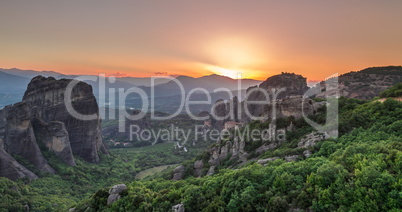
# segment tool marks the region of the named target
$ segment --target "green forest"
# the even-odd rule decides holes
[[[402,103],[392,99],[387,99],[384,103],[378,102],[365,102],[359,100],[340,98],[340,121],[342,136],[338,139],[328,139],[319,143],[314,150],[314,154],[307,159],[288,163],[282,160],[271,161],[265,167],[255,163],[248,164],[236,170],[228,169],[221,169],[216,175],[199,178],[189,177],[181,181],[170,181],[168,176],[142,181],[135,181],[129,184],[128,190],[121,199],[111,205],[107,206],[108,188],[101,189],[90,198],[75,206],[78,211],[169,211],[173,205],[182,203],[187,211],[286,211],[290,210],[301,211],[311,210],[316,211],[400,211],[402,204]]]
[[[105,187],[118,183],[128,183],[134,180],[137,173],[156,166],[173,164],[177,164],[185,160],[189,160],[199,153],[206,147],[193,148],[186,154],[179,153],[174,151],[173,143],[165,143],[138,148],[110,149],[110,156],[101,155],[101,163],[97,164],[88,163],[78,157],[76,159],[77,166],[71,167],[66,165],[51,152],[47,151],[43,151],[51,166],[55,168],[57,174],[53,175],[39,172],[32,164],[17,157],[20,162],[38,174],[40,178],[36,180],[30,181],[26,179],[21,179],[15,182],[0,176],[0,211],[25,211],[25,207],[29,207],[31,211],[66,211],[81,200],[89,197],[99,189]]]
[[[390,98],[383,102],[375,100],[365,101],[340,97],[339,102],[339,138],[322,140],[310,149],[313,154],[307,158],[298,158],[294,163],[279,159],[268,163],[264,166],[252,161],[232,169],[230,161],[220,167],[214,175],[196,178],[189,173],[183,180],[172,181],[172,168],[141,180],[135,180],[135,175],[140,171],[160,165],[177,164],[191,165],[195,160],[205,156],[204,148],[194,149],[190,154],[175,154],[172,144],[161,144],[139,148],[112,149],[111,156],[103,156],[101,164],[90,164],[78,159],[76,168],[65,166],[50,153],[46,156],[59,175],[38,174],[42,177],[35,181],[20,180],[15,182],[0,177],[0,207],[5,211],[24,211],[28,206],[31,211],[66,211],[73,207],[77,211],[171,211],[174,205],[183,204],[186,211],[401,211],[402,205],[402,102]],[[304,134],[311,132],[311,128],[301,120],[293,120],[298,128],[289,134],[288,142],[274,150],[270,150],[260,155],[253,155],[260,159],[296,151],[293,147]],[[119,200],[107,206],[110,186],[124,182],[128,187]],[[396,93],[401,89],[399,85],[384,92]],[[325,114],[319,112],[314,119],[321,122]],[[252,121],[251,128],[265,127],[264,125]],[[289,120],[278,120],[280,124],[287,125]],[[254,147],[249,147],[247,151],[253,151]],[[395,97],[386,93],[386,97]]]

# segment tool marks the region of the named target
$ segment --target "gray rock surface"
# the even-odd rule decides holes
[[[73,154],[82,158],[91,163],[99,163],[98,151],[107,154],[107,150],[103,144],[102,139],[99,111],[98,105],[92,91],[92,87],[86,83],[80,82],[76,85],[72,91],[71,103],[73,107],[79,114],[86,115],[96,114],[98,118],[91,120],[82,120],[75,118],[67,111],[65,102],[64,101],[65,92],[68,85],[72,80],[66,79],[57,80],[52,77],[45,77],[39,76],[32,79],[28,86],[23,98],[23,101],[30,105],[31,119],[39,118],[45,122],[48,123],[55,121],[63,122],[68,133]]]
[[[67,111],[64,99],[65,92],[67,85],[72,81],[67,79],[57,80],[51,77],[47,78],[39,76],[32,79],[25,94],[22,102],[7,106],[0,111],[0,138],[5,143],[0,150],[1,164],[0,175],[5,176],[11,179],[16,179],[26,177],[33,179],[37,178],[37,176],[17,162],[11,155],[17,155],[35,165],[39,170],[44,172],[55,173],[54,169],[50,167],[47,161],[43,156],[41,151],[51,150],[60,158],[70,166],[74,166],[75,162],[74,155],[81,157],[89,162],[95,163],[99,161],[98,152],[108,153],[102,141],[102,135],[99,114],[99,109],[95,98],[92,92],[92,87],[84,82],[79,82],[72,90],[71,102],[74,109],[80,114],[90,115],[95,114],[96,118],[89,121],[82,120],[74,117]],[[38,147],[43,145],[42,150]]]
[[[369,100],[379,95],[382,91],[401,82],[402,82],[402,68],[399,66],[386,66],[384,67],[375,67],[369,68],[356,72],[350,72],[342,75],[338,77],[338,82],[336,86],[330,85],[335,83],[322,82],[318,85],[320,90],[326,90],[316,96],[319,98],[324,98],[328,96],[342,96],[350,98],[355,98],[360,99]]]
[[[290,156],[285,156],[285,161],[287,162],[291,162],[296,161],[299,156],[300,155],[288,155]]]
[[[247,94],[246,101],[267,101],[271,102],[285,98],[291,96],[303,95],[308,89],[306,80],[303,76],[290,73],[282,73],[282,74],[269,77],[266,81],[262,82],[259,86],[251,87],[247,90]],[[250,121],[250,117],[245,112],[246,106],[253,117],[258,117],[262,114],[267,112],[267,105],[255,104],[250,104],[246,105],[243,101],[241,108],[242,108],[242,121]],[[258,91],[254,88],[258,88],[266,91],[269,95],[269,99],[267,99],[265,94],[261,91]],[[280,89],[285,89],[281,93],[276,91]]]
[[[311,156],[312,152],[309,150],[305,150],[304,152],[303,150],[303,155],[307,158]]]
[[[4,128],[4,146],[6,151],[12,155],[18,155],[27,160],[37,167],[40,171],[52,173],[55,173],[54,169],[50,167],[46,160],[43,156],[41,151],[36,141],[35,135],[30,121],[30,110],[27,104],[22,102],[23,103],[18,103],[5,107],[0,115],[0,119],[3,119],[2,124],[6,124],[0,128]]]
[[[115,185],[109,190],[109,194],[110,194],[107,200],[107,204],[109,205],[115,202],[120,199],[121,195],[122,192],[127,190],[127,186],[124,184],[117,184],[119,185]]]
[[[220,99],[216,101],[212,108],[211,112],[211,116],[214,121],[213,122],[216,129],[221,130],[223,129],[224,125],[225,122],[229,119],[228,116],[228,111],[226,107],[226,104],[223,99]]]
[[[229,140],[225,145],[221,147],[220,151],[219,160],[221,161],[225,160],[229,153],[230,153],[231,147],[231,143]]]
[[[0,176],[3,177],[9,178],[11,180],[16,180],[22,178],[36,179],[39,177],[38,176],[27,169],[19,163],[4,150],[4,143],[2,139],[0,139]]]
[[[207,175],[210,176],[214,174],[215,172],[215,170],[216,166],[210,166],[209,171],[208,169]]]
[[[127,190],[127,186],[124,184],[116,184],[118,185],[114,185],[109,191],[110,194],[119,194],[124,191]]]
[[[260,154],[268,150],[273,149],[277,147],[277,144],[272,142],[270,143],[266,143],[262,145],[254,151],[256,151],[256,153]]]
[[[112,204],[118,200],[119,200],[121,196],[118,194],[111,194],[108,196],[107,203],[108,205]]]
[[[182,180],[184,176],[185,167],[182,165],[181,165],[177,167],[173,170],[173,176],[172,180]]]
[[[45,122],[39,118],[35,118],[33,124],[35,134],[37,135],[38,141],[43,143],[48,149],[50,151],[54,152],[57,157],[64,161],[67,165],[72,166],[76,166],[75,160],[73,156],[68,133],[63,122],[57,121],[53,121],[49,123]]]
[[[202,171],[204,167],[204,164],[202,160],[198,160],[194,162],[194,176],[197,177],[201,177],[202,175]]]
[[[317,132],[313,132],[308,134],[303,138],[301,140],[298,144],[298,148],[306,148],[311,146],[315,146],[317,142],[328,138],[331,136],[327,135],[329,134]]]
[[[185,212],[185,209],[183,204],[178,204],[174,206],[173,205],[172,210],[174,212]]]
[[[269,162],[272,161],[274,161],[280,158],[278,157],[270,157],[272,158],[261,159],[257,161],[258,164],[265,165]]]

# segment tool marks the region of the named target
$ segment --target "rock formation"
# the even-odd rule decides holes
[[[11,156],[4,150],[4,144],[2,139],[0,139],[0,176],[5,177],[6,177],[12,180],[16,180],[22,178],[36,179],[39,177],[33,173],[29,170],[27,169],[19,163]]]
[[[239,107],[239,101],[236,95],[230,100],[225,102],[222,98],[216,101],[211,110],[211,115],[210,117],[212,121],[213,119],[213,125],[216,129],[221,130],[223,129],[225,122],[230,121],[235,121],[235,122],[239,121],[238,113]]]
[[[258,147],[253,150],[253,154],[260,155],[269,150],[277,149],[281,142],[276,136],[276,119],[292,117],[298,119],[308,115],[315,114],[320,108],[326,104],[325,102],[316,102],[309,98],[302,96],[308,89],[306,79],[300,75],[285,73],[282,74],[271,77],[259,85],[248,89],[248,97],[245,101],[258,101],[265,102],[265,104],[247,105],[244,101],[239,103],[238,99],[234,97],[231,101],[218,100],[215,104],[211,111],[217,116],[226,118],[222,120],[214,120],[214,126],[218,129],[222,129],[226,121],[247,122],[254,120],[249,115],[256,117],[262,117],[262,122],[270,120],[269,129],[271,133],[269,142],[264,142]],[[208,162],[210,168],[206,174],[211,176],[215,171],[216,167],[220,165],[227,160],[236,161],[241,164],[248,161],[251,153],[245,151],[246,142],[238,137],[231,136],[228,140],[224,140],[218,139],[216,144],[207,150],[210,156],[208,161],[196,161],[194,167],[195,176],[199,176],[199,167],[200,162]],[[284,160],[289,162],[297,159],[299,155],[284,156]],[[279,159],[279,157],[272,157],[274,158],[263,159],[257,162],[264,165],[269,161]],[[295,126],[291,122],[290,126],[285,127],[282,131],[290,130],[294,130]],[[312,152],[305,152],[306,157],[310,156]],[[268,99],[265,98],[264,90],[268,95]],[[256,88],[263,90],[252,91]],[[248,108],[249,114],[245,113]],[[283,90],[278,93],[277,90]]]
[[[313,132],[308,134],[303,138],[301,140],[298,144],[298,148],[307,148],[311,146],[315,146],[317,142],[328,138],[331,137],[326,133]]]
[[[182,180],[184,176],[185,167],[182,165],[181,165],[177,167],[173,170],[173,176],[172,180]]]
[[[316,102],[312,99],[301,96],[290,96],[283,99],[279,99],[266,105],[261,114],[254,114],[254,116],[261,117],[262,115],[265,119],[270,120],[275,117],[276,118],[284,118],[292,116],[296,119],[302,118],[304,113],[304,115],[311,115],[316,113],[318,109],[324,106],[325,102]]]
[[[5,126],[0,127],[4,129],[4,133],[3,135],[5,150],[9,153],[13,155],[17,155],[27,160],[37,167],[40,171],[52,173],[56,172],[48,164],[46,160],[43,156],[39,147],[36,141],[35,135],[30,121],[30,112],[29,108],[27,104],[22,102],[23,103],[17,103],[13,105],[5,107],[0,114],[0,118]]]
[[[257,163],[265,166],[268,162],[274,161],[280,158],[278,157],[270,157],[272,158],[261,159],[257,161]]]
[[[308,89],[306,79],[300,75],[298,75],[291,73],[282,73],[282,74],[269,77],[266,81],[262,82],[259,86],[250,87],[247,91],[247,95],[245,100],[242,104],[242,120],[247,121],[251,120],[245,110],[247,109],[253,116],[257,117],[266,111],[266,105],[258,104],[245,104],[245,102],[260,101],[264,101],[271,102],[285,98],[291,96],[303,95]]]
[[[82,82],[78,82],[72,90],[71,103],[76,112],[83,115],[96,115],[98,118],[91,120],[81,120],[74,117],[70,114],[66,107],[66,102],[64,102],[64,98],[67,86],[73,80],[67,79],[56,80],[54,77],[45,77],[39,76],[32,79],[28,86],[27,90],[24,95],[23,101],[30,105],[31,115],[31,120],[41,119],[33,123],[42,123],[44,122],[49,124],[53,121],[63,122],[68,133],[73,154],[82,158],[91,163],[98,163],[99,159],[98,152],[108,153],[102,142],[102,138],[98,104],[92,91],[92,87],[86,83]]]
[[[38,141],[42,142],[48,149],[49,151],[53,151],[57,157],[58,157],[68,165],[71,166],[76,166],[75,160],[73,156],[68,133],[63,122],[57,121],[53,121],[49,123],[45,122],[39,118],[35,118],[33,125],[36,136],[37,134]]]
[[[322,82],[316,86],[320,86],[321,93],[317,94],[317,97],[322,98],[329,96],[342,96],[350,98],[355,98],[359,99],[368,100],[380,95],[379,94],[384,90],[397,84],[402,82],[402,66],[387,66],[385,67],[373,67],[369,68],[356,72],[350,72],[342,75],[338,77],[338,83],[335,85],[330,85],[326,82]]]
[[[291,162],[296,161],[299,157],[299,155],[287,155],[289,156],[285,156],[285,161],[287,162]]]
[[[115,185],[109,190],[109,194],[110,194],[107,200],[107,204],[109,205],[120,199],[122,193],[128,189],[126,185],[124,184],[117,184],[119,185]]]
[[[204,167],[203,161],[202,160],[198,160],[194,162],[194,176],[197,177],[201,177],[202,175],[202,171]]]
[[[215,120],[214,125],[218,130],[222,130],[225,122],[227,121],[244,122],[250,122],[255,117],[260,117],[268,119],[272,119],[274,115],[276,118],[294,116],[295,118],[299,118],[303,116],[303,112],[307,115],[315,113],[317,109],[323,106],[323,103],[314,102],[312,99],[301,96],[308,90],[306,79],[300,75],[288,73],[281,73],[283,74],[272,76],[258,86],[250,87],[247,91],[247,98],[242,102],[240,104],[236,96],[231,100],[224,103],[224,100],[218,100],[214,105],[212,109],[212,113],[219,117],[227,117],[222,120]],[[256,104],[252,102],[264,102],[264,104]],[[266,93],[268,96],[266,99]]]
[[[185,212],[185,209],[183,204],[178,204],[174,206],[173,205],[172,210],[174,212]]]
[[[226,104],[224,100],[222,99],[216,101],[212,108],[211,113],[212,116],[211,117],[213,121],[213,125],[219,130],[222,130],[224,125],[225,121],[228,120],[228,112],[226,108]]]
[[[39,76],[32,79],[25,94],[22,102],[7,106],[0,111],[0,139],[2,139],[2,148],[0,148],[0,176],[4,176],[13,180],[24,177],[35,179],[37,176],[17,162],[12,156],[17,155],[23,159],[35,165],[38,170],[44,172],[55,173],[54,169],[50,167],[47,161],[42,155],[42,151],[51,151],[68,165],[76,166],[74,156],[79,156],[89,162],[95,163],[99,162],[98,152],[108,153],[106,149],[103,145],[98,106],[90,85],[83,82],[78,82],[72,90],[71,102],[73,107],[79,114],[88,115],[96,115],[95,119],[91,120],[82,120],[75,118],[68,112],[64,98],[67,85],[73,80],[57,80],[51,77],[47,78]]]

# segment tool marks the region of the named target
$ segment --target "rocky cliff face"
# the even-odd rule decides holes
[[[265,101],[270,102],[279,101],[282,99],[287,98],[291,96],[299,96],[304,94],[308,89],[306,78],[292,73],[283,73],[281,74],[270,77],[265,81],[258,86],[250,87],[247,91],[247,96],[245,101],[251,102],[254,101]],[[251,121],[250,116],[244,111],[248,110],[252,116],[257,117],[266,112],[269,106],[265,105],[257,104],[245,104],[243,101],[241,107],[242,111],[242,115],[241,119],[244,121]],[[266,94],[268,94],[268,100]],[[266,91],[266,93],[263,92]]]
[[[30,105],[31,119],[34,123],[38,124],[42,123],[45,125],[59,125],[60,129],[64,123],[65,127],[64,135],[68,132],[69,141],[73,154],[82,158],[91,163],[98,163],[99,159],[98,152],[108,153],[102,142],[101,126],[100,122],[98,105],[92,91],[92,87],[84,82],[79,82],[72,91],[71,103],[73,107],[79,114],[86,115],[96,114],[98,118],[94,120],[81,120],[74,117],[67,111],[64,97],[66,89],[71,80],[67,79],[57,80],[52,77],[45,77],[39,76],[32,79],[28,86],[27,90],[24,95],[23,101]],[[61,144],[52,147],[64,152],[68,152],[68,143],[67,139],[56,139],[55,142]],[[44,142],[53,140],[59,136],[54,136],[54,132],[44,135]],[[58,124],[50,123],[53,121],[58,121]],[[36,128],[41,128],[41,126],[33,126]]]
[[[312,99],[301,96],[290,96],[283,99],[279,99],[270,103],[263,108],[261,114],[252,114],[259,117],[264,117],[268,120],[271,120],[274,116],[277,118],[284,118],[292,116],[297,119],[302,118],[303,114],[308,115],[315,114],[319,108],[325,105],[325,102],[316,102]]]
[[[46,160],[43,156],[37,143],[30,119],[30,111],[28,105],[25,103],[18,103],[13,105],[5,107],[2,112],[0,119],[3,119],[2,123],[4,124],[4,133],[3,137],[5,145],[5,150],[11,154],[15,154],[24,158],[33,164],[41,171],[45,172],[54,173],[54,170],[48,164]]]
[[[228,117],[227,119],[228,112],[225,101],[222,99],[216,101],[211,111],[212,115],[212,119],[215,127],[219,130],[222,130],[224,125],[225,121],[229,119]]]
[[[67,86],[72,80],[57,80],[51,77],[47,78],[39,76],[32,79],[25,94],[22,102],[7,106],[0,111],[0,137],[1,141],[0,156],[0,176],[4,176],[13,180],[24,177],[35,179],[37,176],[17,162],[12,156],[17,155],[35,165],[39,171],[55,173],[54,169],[50,167],[47,161],[43,156],[41,151],[46,150],[51,151],[68,165],[72,166],[76,166],[74,156],[78,156],[89,162],[95,163],[99,162],[98,152],[107,153],[102,141],[102,137],[98,107],[90,85],[80,82],[73,88],[71,101],[74,108],[78,113],[86,115],[96,114],[98,118],[87,121],[75,118],[67,111],[64,99],[65,91]],[[43,146],[42,150],[38,146]]]
[[[268,91],[268,93],[272,94],[272,90],[275,89],[273,90],[285,89],[285,90],[278,93],[277,98],[277,99],[281,99],[286,97],[289,96],[299,95],[303,95],[306,90],[308,90],[308,87],[306,82],[306,78],[301,75],[299,75],[292,73],[284,73],[270,77],[265,81],[260,84],[259,87],[267,91]],[[254,95],[262,94],[260,93],[250,94],[250,98],[254,99],[258,99],[257,98],[253,98],[253,94]]]
[[[317,97],[333,96],[335,95],[366,100],[372,99],[377,96],[383,91],[390,87],[402,82],[402,66],[388,66],[386,67],[375,67],[369,68],[356,72],[350,72],[342,75],[338,77],[338,84],[336,89],[327,89],[328,86],[324,81],[319,84],[323,92],[317,95]]]
[[[240,121],[238,114],[239,106],[240,104],[238,99],[236,95],[230,100],[225,102],[223,99],[217,100],[213,106],[211,110],[210,120],[211,118],[214,127],[219,130],[222,130],[226,121],[236,121],[234,122]],[[207,112],[202,112],[205,114],[200,115],[200,117],[204,117],[205,116]]]
[[[42,142],[49,150],[54,152],[56,156],[57,156],[63,161],[67,164],[71,166],[76,166],[75,160],[73,156],[71,145],[70,146],[69,134],[65,127],[64,123],[59,121],[52,121],[49,123],[45,122],[39,118],[35,118],[33,124],[35,133],[37,136],[38,140]]]
[[[37,178],[39,177],[33,173],[29,170],[27,169],[19,163],[11,156],[4,150],[4,143],[2,139],[0,139],[0,176],[3,176],[8,178],[12,180],[16,180],[20,178],[38,179]]]
[[[261,122],[269,121],[269,131],[273,139],[268,142],[260,142],[259,146],[249,147],[255,149],[246,151],[247,145],[254,145],[237,136],[230,136],[229,139],[218,139],[216,144],[206,150],[209,156],[208,159],[200,160],[195,161],[193,167],[195,177],[214,174],[217,167],[222,165],[227,161],[235,161],[234,163],[242,164],[246,162],[255,155],[260,155],[269,150],[276,149],[283,141],[275,137],[276,129],[275,119],[292,117],[298,119],[308,115],[315,114],[320,108],[326,104],[325,102],[317,102],[302,95],[308,90],[306,79],[300,75],[284,73],[269,78],[258,86],[252,87],[248,89],[248,97],[245,101],[254,101],[265,102],[265,104],[253,105],[247,105],[243,102],[239,103],[237,97],[224,103],[224,100],[218,100],[215,104],[211,111],[213,115],[226,118],[222,120],[213,120],[213,125],[217,130],[222,130],[226,121],[245,122],[253,121],[253,117],[259,117],[263,118]],[[290,155],[285,157],[285,161],[292,161],[297,159],[300,155]],[[292,123],[283,129],[277,129],[283,131],[291,131],[295,129]],[[207,173],[202,173],[204,167],[209,167]],[[273,158],[265,160],[264,163],[278,158]],[[179,173],[178,169],[174,171],[175,176]],[[266,99],[264,91],[269,95]],[[262,90],[252,91],[257,88]],[[245,113],[248,108],[249,114]],[[283,90],[278,93],[277,90]]]

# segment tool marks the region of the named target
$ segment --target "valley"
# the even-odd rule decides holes
[[[359,211],[369,205],[376,210],[391,210],[401,207],[399,203],[400,154],[402,107],[400,100],[401,90],[399,78],[372,90],[363,89],[361,96],[373,95],[373,98],[351,98],[343,85],[338,91],[324,90],[329,97],[315,96],[310,98],[299,96],[308,89],[306,79],[299,75],[291,73],[283,73],[269,78],[260,84],[260,88],[269,92],[277,88],[287,88],[277,99],[263,106],[248,105],[238,98],[216,100],[209,110],[202,111],[197,115],[208,118],[204,120],[194,120],[186,114],[180,114],[168,120],[153,120],[150,113],[145,113],[143,118],[137,120],[123,119],[125,132],[121,132],[118,120],[108,118],[111,112],[118,114],[122,111],[106,108],[105,118],[88,121],[78,120],[67,113],[61,96],[69,80],[49,77],[36,77],[31,80],[21,102],[7,106],[0,113],[1,168],[0,187],[0,208],[15,211],[161,211],[183,208],[187,211],[257,211],[265,209],[272,211],[330,211],[340,208]],[[102,107],[98,106],[91,87],[83,81],[73,93],[75,109],[84,114],[98,114]],[[176,128],[185,131],[193,130],[201,135],[170,137],[163,139],[153,136],[152,132]],[[329,103],[336,101],[339,108],[338,118],[327,123]],[[131,125],[137,126],[137,133],[147,135],[152,141],[141,138],[129,140]],[[250,100],[265,101],[261,90],[246,97]],[[318,132],[305,118],[312,122],[329,127]],[[142,113],[138,110],[124,110],[134,116]],[[240,115],[246,110],[258,120]],[[153,111],[159,116],[168,116],[170,113]],[[341,196],[344,201],[339,203],[333,196]],[[262,132],[257,136],[248,136],[253,131]],[[111,193],[114,187],[123,189],[116,193]],[[214,132],[218,132],[219,137],[210,137]],[[396,67],[383,67],[385,71]],[[369,198],[361,195],[371,193]],[[252,86],[247,91],[252,92]],[[27,150],[24,145],[30,146]]]

